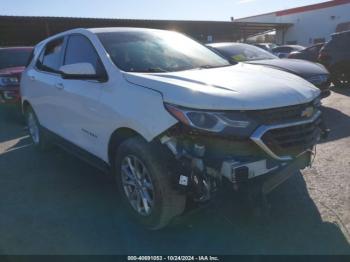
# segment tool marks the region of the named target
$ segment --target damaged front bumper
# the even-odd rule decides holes
[[[224,181],[230,181],[236,190],[243,186],[258,182],[264,193],[268,193],[288,178],[292,174],[310,165],[314,147],[320,139],[328,133],[322,121],[321,114],[318,110],[313,116],[303,120],[280,124],[268,125],[261,125],[247,138],[234,138],[203,134],[186,130],[173,130],[160,138],[162,144],[166,145],[175,157],[177,165],[176,171],[176,187],[192,196],[195,201],[203,202],[208,200]]]

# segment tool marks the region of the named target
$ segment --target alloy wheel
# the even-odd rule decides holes
[[[29,133],[34,143],[35,144],[39,144],[40,140],[39,129],[36,119],[33,113],[31,112],[29,112],[27,116],[27,122]]]
[[[154,206],[154,189],[152,181],[148,171],[146,167],[142,161],[137,157],[133,155],[128,155],[123,159],[121,167],[121,175],[123,188],[129,202],[135,211],[141,215],[146,216],[150,215]]]

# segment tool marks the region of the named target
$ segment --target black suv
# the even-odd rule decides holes
[[[321,49],[324,45],[324,43],[319,43],[302,50],[298,51],[294,51],[289,54],[288,57],[289,58],[294,59],[298,59],[307,60],[313,62],[317,62],[318,60],[319,53]]]
[[[318,59],[320,63],[324,64],[330,72],[332,81],[335,86],[346,87],[350,87],[350,31],[343,31],[345,32],[336,33],[332,35],[332,39],[321,49]]]

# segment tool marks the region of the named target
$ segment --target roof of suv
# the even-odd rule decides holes
[[[332,37],[333,38],[346,36],[350,36],[350,30],[349,30],[347,31],[346,31],[334,33],[331,35]]]
[[[167,30],[148,28],[127,27],[107,27],[103,28],[76,28],[65,31],[51,36],[43,40],[36,45],[37,46],[41,46],[46,43],[60,37],[74,33],[78,33],[89,32],[93,34],[101,33],[116,32],[120,32],[145,31],[165,31]]]
[[[107,27],[105,28],[88,28],[87,30],[93,33],[99,33],[114,32],[139,31],[165,31],[165,30],[149,28],[128,27]]]

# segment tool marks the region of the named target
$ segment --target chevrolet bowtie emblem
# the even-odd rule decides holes
[[[301,117],[308,118],[312,116],[314,112],[314,108],[312,107],[307,107],[303,112],[302,110]]]

